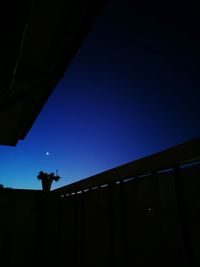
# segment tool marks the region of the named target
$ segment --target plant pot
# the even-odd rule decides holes
[[[52,183],[52,180],[48,180],[44,179],[46,180],[42,180],[42,187],[43,191],[50,191]]]

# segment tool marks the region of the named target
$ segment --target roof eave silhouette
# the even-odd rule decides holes
[[[1,9],[1,16],[3,21],[1,31],[2,41],[1,45],[2,57],[0,64],[0,122],[1,126],[0,139],[0,145],[15,146],[19,140],[23,140],[29,131],[56,85],[63,75],[71,61],[93,24],[105,1],[101,0],[92,1],[90,0],[78,1],[53,0],[43,1],[37,0],[33,1],[21,0],[11,4],[6,1]]]

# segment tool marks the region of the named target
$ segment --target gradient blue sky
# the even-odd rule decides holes
[[[194,57],[190,40],[186,42],[179,31],[180,36],[178,40],[174,39],[175,31],[169,29],[169,35],[163,36],[159,24],[154,20],[144,18],[141,14],[133,14],[130,10],[130,1],[118,1],[110,0],[107,4],[98,18],[93,28],[76,55],[66,72],[64,77],[58,84],[24,141],[20,141],[16,147],[0,146],[0,183],[6,187],[32,189],[41,189],[40,183],[36,178],[39,171],[55,172],[57,168],[62,179],[58,183],[54,183],[52,188],[60,187],[78,180],[165,149],[200,136],[200,113],[199,102],[200,98],[199,81],[195,72],[189,66]],[[185,43],[180,47],[181,42]],[[178,61],[179,56],[182,61]],[[164,54],[165,49],[168,53]]]

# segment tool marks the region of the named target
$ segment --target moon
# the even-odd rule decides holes
[[[49,156],[51,154],[48,152],[46,152],[46,155]]]

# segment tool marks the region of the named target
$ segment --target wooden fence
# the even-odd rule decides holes
[[[119,167],[53,191],[56,198],[60,198],[59,203],[58,227],[59,231],[59,242],[58,256],[62,266],[83,266],[92,267],[113,266],[117,267],[128,266],[168,266],[172,264],[176,266],[200,266],[199,246],[200,231],[200,140],[198,139]]]
[[[0,252],[1,266],[23,267],[40,265],[45,266],[78,267],[106,267],[110,266],[121,267],[139,267],[149,265],[167,267],[171,265],[193,267],[200,266],[199,246],[200,233],[200,138],[145,158],[124,165],[47,193],[35,190],[28,190],[0,189],[0,196]]]

